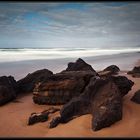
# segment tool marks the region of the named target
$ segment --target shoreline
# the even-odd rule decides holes
[[[0,63],[0,76],[6,75],[7,76],[12,75],[17,80],[24,78],[28,73],[31,73],[37,70],[42,69],[48,69],[52,71],[55,73],[61,72],[64,68],[65,69],[68,63],[76,60],[78,58],[67,58],[65,59],[44,60],[32,60],[26,61],[12,62]],[[138,59],[140,59],[139,53],[138,52],[136,53],[126,53],[122,54],[110,55],[91,57],[85,57],[81,58],[83,59],[88,63],[97,71],[102,70],[108,66],[114,64],[118,66],[122,71],[125,70],[131,70],[133,67],[134,63],[136,63]],[[129,58],[129,62],[128,60]]]

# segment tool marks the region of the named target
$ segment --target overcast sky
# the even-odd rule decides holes
[[[87,47],[98,48],[100,47],[107,48],[114,47],[112,48],[129,47],[140,47],[140,2],[109,2],[75,3],[64,3],[35,2],[31,3],[27,2],[12,2],[0,2],[0,48],[6,48],[4,47],[12,48],[21,47],[19,48],[34,47],[38,48],[41,47],[49,48],[56,47],[70,47],[74,48]]]

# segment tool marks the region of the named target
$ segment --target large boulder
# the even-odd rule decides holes
[[[66,103],[74,97],[78,96],[81,94],[88,83],[91,77],[94,76],[98,75],[94,69],[88,64],[86,62],[79,58],[75,63],[71,62],[68,64],[68,68],[65,70],[59,73],[51,75],[50,77],[45,80],[42,81],[37,83],[33,91],[33,101],[38,104],[54,104],[52,105],[60,104],[64,104]]]
[[[139,78],[140,76],[140,66],[136,66],[138,67],[134,67],[131,71],[130,70],[127,74],[133,75],[131,76],[135,77]]]
[[[136,102],[134,103],[140,104],[140,90],[138,90],[138,92],[137,90],[131,99],[131,101]]]
[[[124,84],[128,82],[128,78],[124,80],[124,77],[114,77],[116,76],[109,77],[105,79],[98,76],[94,76],[92,77],[91,77],[89,82],[82,93],[77,97],[73,98],[67,103],[64,105],[60,111],[60,116],[59,120],[55,119],[51,122],[51,128],[55,127],[56,126],[60,123],[66,123],[75,118],[76,117],[86,114],[92,114],[93,118],[92,119],[92,128],[95,132],[96,131],[109,126],[122,119],[122,97],[128,93],[128,92],[131,88],[133,84],[129,84],[129,85],[128,89],[123,91],[121,88],[123,88],[119,85],[120,83],[120,79],[122,79]]]
[[[122,119],[122,97],[120,96],[120,92],[118,88],[113,81],[106,81],[106,84],[99,89],[95,96],[93,100],[92,109],[93,109],[92,116],[93,114],[92,123],[92,128],[95,132],[96,131],[109,126]]]
[[[54,105],[59,104],[64,104],[66,103],[74,97],[78,96],[81,94],[88,83],[91,77],[96,75],[96,71],[95,73],[90,71],[66,71],[64,72],[58,73],[51,76],[46,80],[42,82],[37,85],[36,86],[33,93],[33,101],[38,104],[50,104]]]
[[[17,94],[17,85],[15,80],[14,77],[10,76],[6,77],[8,76],[3,76],[1,77],[0,78],[0,105],[3,105],[12,100],[16,98]]]
[[[130,80],[124,76],[112,76],[120,71],[117,66],[113,65],[103,71],[109,73],[109,74],[97,74],[95,70],[89,65],[81,59],[79,59],[74,63],[69,63],[67,69],[61,72],[56,74],[52,74],[48,77],[40,81],[35,82],[35,87],[33,91],[33,101],[38,104],[49,104],[53,105],[60,104],[65,104],[60,111],[60,116],[55,117],[50,123],[50,128],[56,127],[60,123],[66,123],[75,118],[76,117],[86,114],[90,114],[93,116],[92,121],[92,129],[95,131],[109,126],[122,119],[122,99],[131,89],[134,83]],[[40,115],[33,114],[33,119]],[[46,116],[46,120],[48,119]]]
[[[30,73],[24,78],[18,81],[17,82],[19,91],[17,92],[21,93],[28,92],[32,92],[35,87],[36,84],[42,81],[47,79],[49,76],[53,75],[53,73],[47,69],[41,69],[43,70],[39,70],[34,72],[30,74]]]
[[[92,67],[92,66],[88,64],[83,60],[80,58],[75,61],[77,62],[72,62],[68,63],[68,66],[65,71],[91,71],[95,72],[95,71]]]

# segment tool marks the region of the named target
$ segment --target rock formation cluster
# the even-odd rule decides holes
[[[134,84],[135,83],[124,76],[119,76],[118,74],[120,70],[118,66],[112,65],[104,69],[103,71],[97,72],[93,69],[91,65],[88,64],[83,60],[79,58],[76,62],[70,62],[67,68],[61,72],[54,74],[49,70],[45,69],[37,71],[27,75],[26,77],[16,82],[13,77],[9,76],[9,77],[4,76],[0,78],[0,106],[16,98],[17,95],[29,92],[33,92],[33,102],[40,105],[44,104],[49,105],[63,105],[61,109],[53,108],[44,111],[40,113],[32,113],[29,118],[28,125],[31,125],[38,122],[43,122],[48,120],[49,115],[57,111],[60,111],[60,115],[52,119],[50,123],[50,128],[56,127],[60,123],[66,123],[75,118],[85,114],[92,114],[92,130],[96,131],[109,126],[122,119],[123,98],[131,89]],[[138,68],[134,68],[129,74],[135,73],[139,73]]]

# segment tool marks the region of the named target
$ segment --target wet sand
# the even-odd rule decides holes
[[[48,127],[51,119],[50,119],[46,122],[42,123],[38,123],[34,125],[30,126],[27,125],[28,118],[32,112],[40,112],[46,109],[51,106],[33,104],[32,93],[28,94],[27,95],[22,97],[18,97],[15,102],[11,102],[1,107],[0,108],[0,137],[140,137],[140,104],[137,104],[131,101],[130,100],[130,99],[137,90],[140,89],[140,78],[133,78],[132,76],[128,75],[127,75],[125,71],[123,71],[119,74],[126,76],[130,79],[135,83],[131,90],[123,99],[123,116],[122,120],[117,122],[109,127],[101,129],[101,130],[94,132],[91,128],[91,120],[92,116],[90,115],[84,115],[73,120],[66,124],[61,124],[56,127],[57,128],[49,129]],[[137,63],[138,66],[140,63]]]

